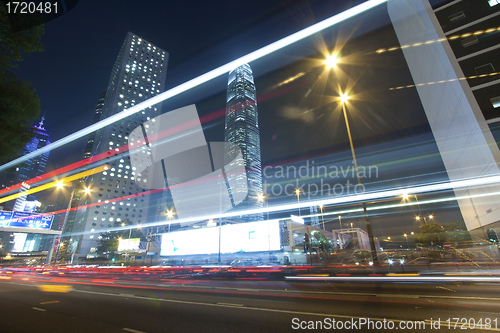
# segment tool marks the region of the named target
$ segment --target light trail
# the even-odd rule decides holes
[[[437,81],[432,82],[422,83],[411,85],[402,86],[389,88],[389,90],[398,90],[406,88],[410,88],[428,85],[439,84],[451,82],[460,81],[478,78],[482,78],[484,77],[500,75],[500,72],[493,72],[493,73],[477,75],[467,77],[463,77],[452,79]]]
[[[430,40],[423,42],[418,42],[413,44],[409,44],[401,46],[392,47],[387,49],[383,48],[376,51],[375,52],[380,54],[381,53],[404,49],[411,47],[415,47],[432,44],[438,42],[443,42],[447,40],[452,40],[460,38],[466,38],[472,36],[477,36],[483,34],[492,33],[498,31],[500,31],[500,27],[494,27],[488,29],[475,31],[475,32],[460,34],[462,35],[455,35],[448,37],[441,38],[437,40]]]
[[[23,195],[27,195],[35,193],[52,188],[56,186],[61,182],[66,183],[92,175],[98,173],[105,171],[110,167],[106,165],[104,165],[70,176],[69,176],[60,180],[52,182],[30,189],[26,192],[21,193],[17,193],[0,199],[0,203],[16,199]]]
[[[144,223],[139,226],[142,228],[165,226],[176,223],[195,223],[212,219],[227,218],[261,213],[290,211],[312,206],[319,206],[347,204],[361,202],[365,202],[387,198],[396,198],[408,193],[429,193],[433,192],[474,186],[487,185],[492,185],[500,182],[500,176],[493,176],[477,179],[473,179],[421,186],[417,187],[391,190],[336,198],[302,202],[298,203],[273,206],[250,210],[230,212],[224,214],[199,216],[174,220],[167,220],[154,222]],[[495,192],[466,196],[442,198],[438,199],[419,201],[420,205],[451,201],[470,198],[474,198],[500,195],[500,192]],[[370,211],[417,205],[416,201],[397,204],[366,207]],[[139,228],[138,224],[133,226],[119,227],[102,229],[96,232],[109,231],[122,231]],[[361,212],[363,208],[356,208],[347,210],[325,213],[323,215],[336,215],[357,212]],[[303,218],[321,216],[321,213],[310,215],[304,215]],[[283,220],[284,218],[270,219],[269,221],[276,221]],[[71,235],[80,235],[86,232],[71,233]],[[120,200],[124,198],[118,198],[107,201],[109,202]],[[76,207],[71,210],[84,208],[91,205],[86,206]],[[140,194],[143,195],[148,194],[145,192]],[[95,205],[100,203],[90,204]]]
[[[100,121],[97,123],[87,127],[35,151],[0,166],[0,171],[4,170],[31,159],[44,153],[65,145],[107,126],[161,102],[178,95],[200,85],[220,76],[243,64],[252,62],[323,30],[369,10],[387,1],[388,0],[370,0],[315,24],[239,58],[215,69],[168,90],[141,103]]]

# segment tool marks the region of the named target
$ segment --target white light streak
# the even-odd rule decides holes
[[[313,25],[246,55],[177,86],[147,100],[141,103],[98,122],[50,144],[33,152],[0,166],[1,171],[31,159],[44,153],[70,143],[95,131],[123,119],[124,118],[170,98],[202,84],[222,75],[239,66],[254,61],[292,44],[296,42],[364,12],[381,4],[388,0],[370,0],[361,4]]]

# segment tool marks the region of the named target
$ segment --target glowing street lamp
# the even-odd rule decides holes
[[[172,219],[174,215],[173,211],[171,210],[167,210],[167,213],[166,214],[169,221],[172,220]],[[170,232],[171,226],[171,221],[168,225],[168,232]]]
[[[339,63],[339,58],[338,60],[337,55],[334,54],[332,55],[327,56],[327,58],[324,62],[326,66],[327,69],[336,68],[338,63]]]
[[[263,200],[266,198],[263,194],[259,194],[258,197],[258,201],[260,202],[264,202],[262,203],[266,202],[267,214],[267,220],[269,220],[269,214],[268,205],[268,201]]]
[[[358,173],[358,167],[354,148],[351,133],[347,115],[347,104],[349,97],[347,93],[343,93],[339,98],[339,102],[342,104],[343,113],[346,125],[351,151],[358,183],[360,185],[362,185],[361,180]],[[378,259],[375,246],[371,224],[369,220],[365,202],[363,200],[362,205],[365,215],[366,223],[366,227],[369,238],[372,255],[374,264],[378,264]]]
[[[408,237],[406,236],[408,236],[405,232],[404,236],[406,239],[407,244],[407,248],[409,248]]]
[[[325,225],[323,213],[323,206],[322,204],[318,207],[320,207],[321,213],[322,218],[323,230],[325,230]]]
[[[295,193],[297,196],[299,207],[299,217],[301,216],[300,203],[300,191],[301,190],[297,189],[296,188]]]

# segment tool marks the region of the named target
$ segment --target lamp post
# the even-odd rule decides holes
[[[271,257],[270,240],[270,236],[269,219],[269,214],[268,205],[268,201],[266,201],[267,215],[268,236],[268,244],[269,262],[271,262]],[[263,194],[259,194],[258,196],[258,200],[264,202],[265,197]]]
[[[358,167],[354,148],[347,115],[347,102],[349,98],[347,94],[341,94],[339,100],[342,105],[343,113],[346,125],[350,146],[353,160],[355,168],[355,172],[357,177],[358,184],[362,186],[361,180],[358,173]],[[378,264],[378,259],[376,251],[375,246],[371,224],[369,220],[365,202],[363,200],[362,205],[365,216],[367,233],[368,233],[371,250],[372,255],[374,264]]]
[[[263,200],[266,198],[263,194],[259,194],[258,197],[258,201],[260,201],[264,203],[265,202],[266,202],[267,216],[267,220],[269,220],[268,202],[268,201]]]
[[[405,232],[404,236],[406,239],[407,244],[407,248],[409,249],[408,236]]]
[[[301,216],[300,203],[300,190],[298,189],[296,189],[295,192],[296,193],[299,206],[299,217]]]
[[[325,224],[323,212],[323,206],[321,203],[320,207],[321,213],[322,218],[323,230],[327,230],[325,228]]]
[[[169,221],[168,228],[168,232],[170,232],[171,221],[173,217],[174,214],[173,214],[172,210],[168,210],[167,213],[167,217],[170,222]]]
[[[420,214],[421,216],[422,214],[418,199],[416,194],[414,195],[413,195],[417,203],[417,204],[419,211],[419,216],[416,216],[415,218],[418,222],[420,219]],[[408,194],[403,194],[403,199],[404,201],[408,200],[410,195]],[[425,225],[427,223],[425,215],[423,215],[423,219]],[[429,215],[429,218],[432,219],[433,217],[433,215]]]
[[[58,257],[62,243],[62,234],[63,234],[66,227],[67,222],[70,210],[71,210],[71,206],[74,195],[76,190],[78,189],[73,189],[69,200],[68,207],[67,207],[64,219],[63,226],[59,242],[56,253],[55,260],[56,265],[58,262]],[[62,180],[58,180],[60,181],[57,181],[55,186],[59,189],[61,189],[64,187],[64,183]],[[87,195],[91,193],[91,192],[90,188],[86,187],[83,190],[84,194]]]

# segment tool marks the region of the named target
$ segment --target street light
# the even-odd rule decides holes
[[[419,211],[419,214],[422,214],[418,199],[416,194],[414,195],[413,195],[417,203]],[[410,196],[410,195],[406,193],[404,194],[403,195],[403,200],[406,201],[408,200]],[[416,216],[415,218],[418,222],[420,220],[420,216]],[[423,216],[424,225],[427,222],[425,216]],[[428,217],[431,219],[434,217],[431,215]]]
[[[297,196],[299,207],[299,217],[301,216],[300,203],[300,190],[298,189],[296,189],[295,192]]]
[[[266,202],[267,214],[267,220],[269,220],[269,214],[268,205],[268,201],[263,200],[266,198],[263,194],[259,194],[258,197],[258,201],[260,201],[264,203],[265,202]]]
[[[325,229],[325,225],[323,213],[323,206],[322,204],[318,207],[320,207],[321,213],[322,218],[323,230],[327,230]]]
[[[336,54],[332,54],[332,55],[327,56],[327,58],[324,62],[326,66],[327,69],[336,68],[339,61]]]
[[[358,167],[354,148],[347,115],[347,102],[350,98],[346,92],[339,97],[339,101],[342,105],[343,113],[347,129],[350,146],[356,174],[359,185],[362,185],[361,180],[358,173]],[[369,238],[372,255],[374,264],[378,264],[378,259],[375,246],[371,224],[369,220],[365,202],[363,200],[362,205],[365,215],[366,223],[366,227]]]
[[[73,189],[73,190],[70,197],[63,224],[61,235],[59,238],[60,239],[59,244],[58,244],[56,253],[55,262],[57,265],[58,261],[58,257],[62,243],[62,235],[64,232],[68,218],[70,210],[71,210],[71,206],[76,189]],[[64,183],[63,180],[58,180],[55,185],[58,189],[62,189],[64,187]],[[83,191],[85,195],[89,195],[91,193],[91,189],[87,187],[86,186],[83,190]],[[70,239],[71,243],[72,239]],[[76,252],[76,247],[75,250]]]
[[[269,262],[271,262],[271,254],[270,239],[269,222],[269,214],[268,205],[268,201],[266,201],[267,215],[268,233],[268,248],[269,258]],[[258,195],[258,200],[264,202],[265,197],[262,193]]]
[[[168,225],[168,232],[170,232],[171,226],[170,228],[171,224],[171,221],[174,215],[173,211],[171,210],[167,210],[167,217],[170,222]]]
[[[409,246],[407,234],[405,232],[404,236],[406,239],[407,245],[408,250],[409,248]]]

